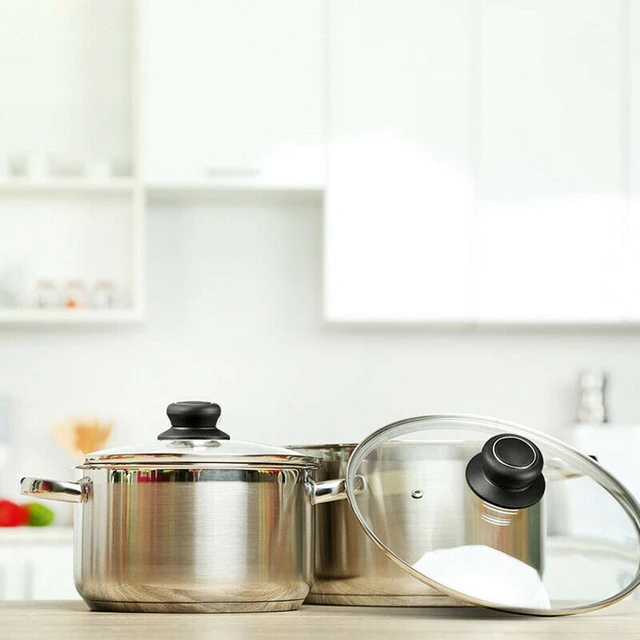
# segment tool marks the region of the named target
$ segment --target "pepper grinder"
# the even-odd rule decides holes
[[[581,374],[580,379],[580,403],[578,413],[578,423],[587,424],[605,424],[609,422],[609,418],[607,408],[606,394],[608,378],[607,374],[602,371],[586,371]]]

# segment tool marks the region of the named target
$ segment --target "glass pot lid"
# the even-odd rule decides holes
[[[347,496],[353,511],[368,535],[388,557],[416,578],[442,592],[469,603],[507,611],[540,615],[566,615],[602,608],[628,595],[640,582],[640,506],[628,490],[594,460],[553,437],[508,422],[466,415],[437,415],[404,420],[378,430],[360,443],[349,460],[346,482]]]
[[[119,465],[123,466],[146,465],[188,465],[192,466],[207,465],[245,467],[279,468],[286,467],[317,468],[322,463],[321,459],[302,453],[258,443],[244,442],[231,439],[229,435],[218,428],[217,424],[221,414],[221,407],[216,403],[197,401],[186,401],[170,404],[166,411],[172,426],[160,434],[155,442],[119,447],[87,454],[83,466],[90,467]]]

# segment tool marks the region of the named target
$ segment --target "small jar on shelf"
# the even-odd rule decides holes
[[[80,280],[74,279],[68,281],[66,285],[63,302],[63,306],[68,309],[76,309],[86,307],[86,291],[84,283]]]
[[[38,308],[45,309],[58,307],[60,303],[60,299],[58,290],[53,280],[44,278],[41,278],[36,284],[36,304]]]
[[[92,307],[99,309],[107,309],[115,307],[115,286],[113,282],[109,280],[98,280],[93,288],[92,297]]]

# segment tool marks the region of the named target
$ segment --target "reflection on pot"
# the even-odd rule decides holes
[[[368,537],[357,520],[348,502],[344,500],[316,506],[315,539],[315,579],[306,602],[312,604],[370,606],[463,606],[460,602],[442,594],[417,580],[392,562]],[[314,472],[316,479],[320,481],[344,478],[349,457],[355,448],[355,444],[333,444],[335,445],[293,446],[289,448],[324,459],[322,467]],[[420,522],[410,529],[413,536],[421,536]],[[400,512],[390,516],[393,521],[402,522],[402,511],[407,511],[401,508]],[[367,491],[358,495],[361,500],[367,500]]]

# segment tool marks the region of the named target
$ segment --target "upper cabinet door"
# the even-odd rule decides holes
[[[321,0],[271,0],[264,2],[253,0],[141,0],[140,17],[143,127],[142,136],[142,160],[147,181],[212,181],[304,186],[317,186],[323,183],[322,122],[322,51]]]
[[[625,317],[625,301],[629,296],[625,264],[627,223],[626,182],[627,171],[625,102],[628,98],[623,66],[626,20],[621,14],[622,3],[603,0],[486,0],[482,2],[478,113],[480,118],[480,156],[478,182],[478,313],[480,321],[567,322],[621,321]]]
[[[549,323],[596,323],[640,320],[640,115],[640,20],[636,3],[599,0],[406,0],[398,4],[386,0],[329,2],[329,171],[326,204],[326,316],[335,321],[443,321]]]
[[[399,3],[382,0],[330,0],[328,6],[329,163],[325,213],[325,317],[335,321],[456,321],[469,319],[474,304],[471,257],[474,203],[470,137],[471,45],[472,0],[405,0]]]
[[[627,54],[625,60],[629,66],[630,102],[627,113],[629,118],[629,126],[628,146],[625,150],[629,156],[629,193],[630,197],[629,208],[629,224],[626,251],[627,260],[626,269],[630,276],[627,280],[626,312],[631,319],[640,321],[640,2],[629,2],[630,14],[628,18],[628,28],[622,32],[626,38],[623,42],[623,49]],[[623,14],[623,25],[627,16]]]

